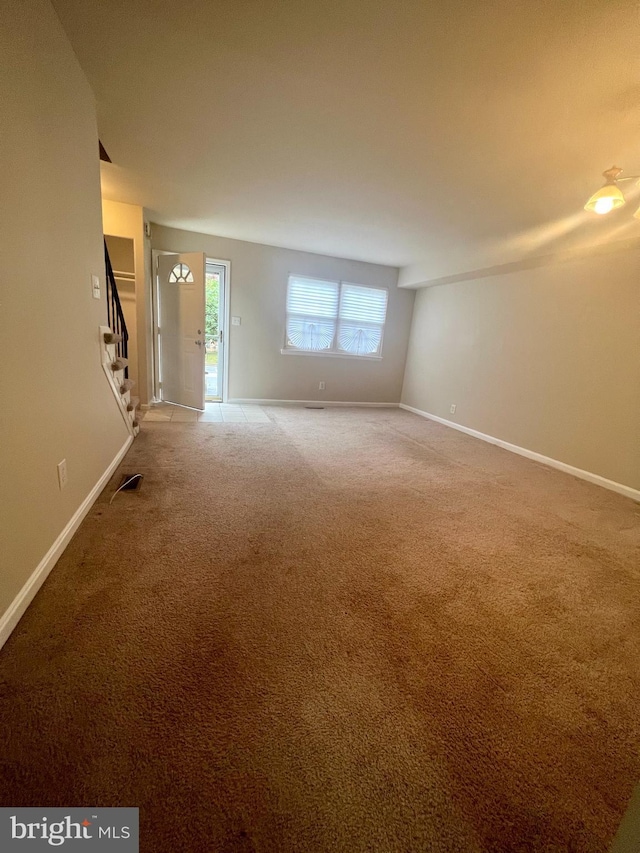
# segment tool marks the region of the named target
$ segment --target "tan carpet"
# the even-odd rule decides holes
[[[0,805],[139,805],[143,851],[268,851],[272,853],[413,851],[606,851],[640,771],[640,508],[631,501],[401,411],[270,409],[271,424],[146,424],[121,469],[146,475],[140,494],[122,494],[107,505],[119,473],[100,498],[0,656]]]

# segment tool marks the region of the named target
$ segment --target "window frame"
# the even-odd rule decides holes
[[[168,281],[173,284],[194,284],[194,278],[193,273],[189,265],[185,262],[179,261],[172,268],[169,274]],[[179,266],[180,270],[180,274],[176,275],[176,270]],[[183,268],[187,269],[186,276],[183,271]]]
[[[332,358],[363,359],[373,361],[379,361],[383,359],[383,354],[385,331],[388,317],[389,299],[389,287],[364,284],[357,282],[344,280],[324,279],[317,276],[311,276],[288,273],[285,300],[284,344],[280,351],[282,355],[291,355],[314,356]],[[323,350],[308,350],[287,345],[287,320],[289,316],[287,309],[287,300],[289,289],[290,278],[320,281],[338,285],[337,313],[334,319],[335,329],[331,348]],[[381,333],[379,351],[375,354],[363,354],[349,353],[339,349],[338,339],[340,320],[340,308],[342,300],[342,291],[343,285],[348,285],[386,292],[385,320],[380,327]],[[365,323],[365,325],[378,328],[380,324],[374,323]],[[297,315],[293,316],[306,316],[313,319],[313,315]]]

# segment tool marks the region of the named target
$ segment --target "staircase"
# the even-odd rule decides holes
[[[132,396],[131,391],[134,383],[128,377],[128,332],[105,240],[105,259],[107,290],[107,319],[108,325],[99,327],[102,366],[108,379],[124,420],[130,433],[135,437],[139,431],[139,399]]]

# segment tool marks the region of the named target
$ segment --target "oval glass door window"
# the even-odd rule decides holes
[[[184,263],[177,263],[172,269],[169,276],[169,282],[174,283],[190,283],[194,282],[194,277],[188,265]]]

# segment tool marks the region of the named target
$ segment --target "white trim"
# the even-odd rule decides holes
[[[160,255],[171,254],[176,254],[162,250],[152,249],[151,289],[152,301],[152,342],[154,369],[153,382],[153,402],[160,400],[160,355],[159,351],[158,318],[159,310],[158,305],[159,301],[158,284],[158,259]]]
[[[398,408],[399,403],[383,402],[327,401],[328,400],[293,400],[279,399],[257,398],[233,398],[226,401],[230,404],[278,405],[312,405],[330,407],[366,407],[389,408]]]
[[[399,407],[420,416],[434,421],[484,441],[498,446],[504,449],[602,487],[616,492],[635,501],[640,501],[640,491],[626,485],[613,481],[591,472],[580,469],[563,462],[494,437],[426,412],[400,402]]]
[[[343,358],[376,361],[380,361],[384,358],[379,355],[360,355],[348,353],[337,352],[330,350],[320,350],[316,351],[291,348],[283,348],[279,351],[281,355],[312,356],[319,356],[325,358]]]
[[[65,548],[120,463],[128,450],[133,440],[133,436],[129,435],[121,449],[49,549],[9,607],[0,618],[0,649],[4,645],[63,552]]]

